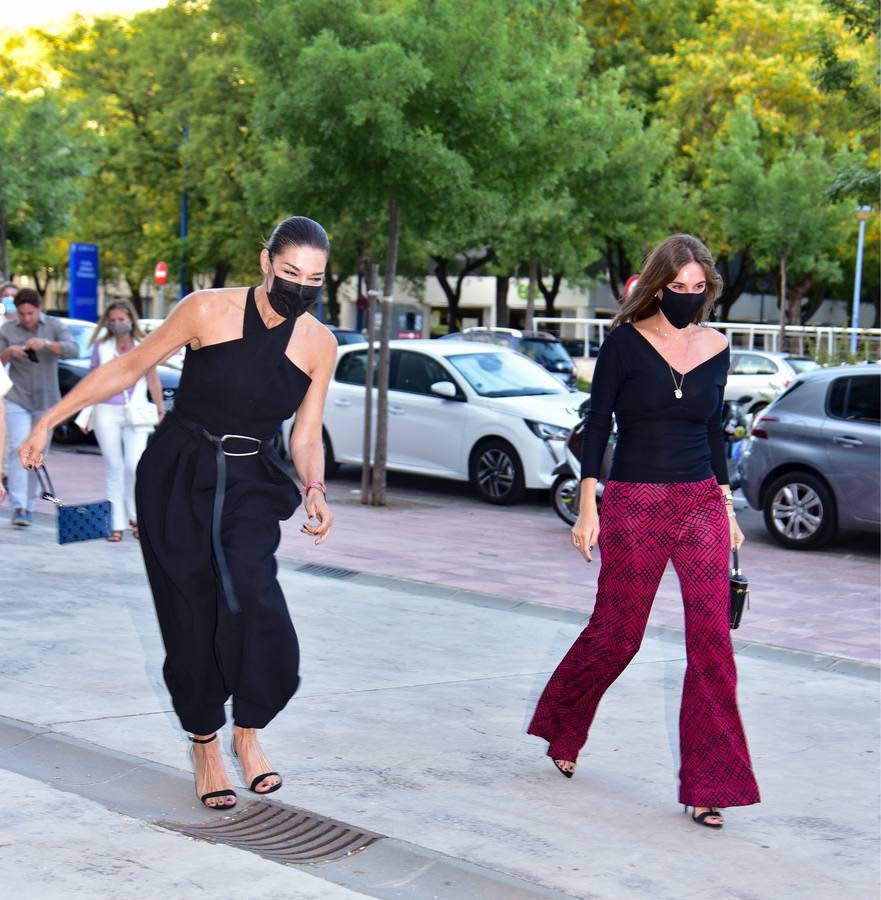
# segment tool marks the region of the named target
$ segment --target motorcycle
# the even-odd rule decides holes
[[[564,460],[558,464],[554,471],[555,479],[551,488],[551,504],[556,514],[569,525],[573,525],[577,519],[580,487],[580,464],[583,435],[591,402],[587,398],[578,410],[580,421],[572,430],[564,446]],[[737,490],[740,484],[737,463],[744,449],[748,432],[748,415],[741,407],[742,398],[736,402],[726,400],[723,406],[723,431],[726,443],[726,454],[728,458],[729,484],[732,491]],[[600,505],[605,481],[608,477],[617,436],[617,427],[613,416],[613,423],[607,448],[604,454],[597,486],[597,501]]]

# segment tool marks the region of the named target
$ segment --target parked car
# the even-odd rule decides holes
[[[738,402],[748,414],[754,415],[764,408],[793,382],[798,375],[821,368],[820,364],[808,357],[767,351],[741,350],[732,348],[731,357],[724,399]]]
[[[563,457],[563,443],[578,420],[578,407],[588,395],[570,391],[540,366],[518,353],[496,345],[466,341],[404,340],[391,341],[388,444],[388,469],[471,482],[480,497],[493,504],[513,504],[527,488],[550,488],[554,479],[554,470]],[[339,464],[362,464],[362,451],[367,347],[355,345],[339,346],[336,366],[329,388],[324,421],[326,471],[331,474]],[[293,419],[284,428],[284,446],[288,446]]]
[[[814,549],[828,542],[840,529],[877,530],[881,521],[879,502],[881,455],[881,430],[879,406],[881,375],[877,366],[865,365],[823,369],[801,375],[754,422],[749,440],[740,462],[741,488],[751,506],[763,511],[767,530],[781,545],[796,549]]]
[[[79,357],[59,360],[58,376],[61,395],[66,395],[90,370],[92,347],[90,343],[95,327],[95,323],[82,320],[62,319],[79,348]],[[59,424],[53,431],[53,440],[63,444],[86,442],[94,443],[94,434],[85,435],[71,418]],[[166,411],[172,408],[180,377],[180,371],[161,364],[158,369]]]
[[[366,338],[359,331],[355,330],[341,328],[337,326],[327,325],[328,329],[333,333],[339,345],[352,344],[363,344],[367,343]]]
[[[443,336],[440,340],[475,341],[503,346],[521,353],[539,364],[565,385],[576,387],[577,381],[573,360],[559,339],[549,332],[537,331],[522,331],[517,329],[503,328],[474,327]]]

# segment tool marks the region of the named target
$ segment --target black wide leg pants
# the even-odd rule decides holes
[[[212,734],[225,723],[224,703],[232,696],[234,723],[244,728],[264,728],[285,706],[299,686],[299,647],[297,637],[278,581],[274,555],[280,540],[279,520],[291,517],[300,500],[294,485],[261,455],[229,459],[222,525],[223,548],[241,612],[232,614],[224,596],[211,543],[211,522],[216,472],[213,446],[183,430],[170,415],[161,425],[139,463],[136,491],[141,544],[166,653],[163,674],[182,727],[192,734]]]

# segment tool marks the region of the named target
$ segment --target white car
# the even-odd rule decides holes
[[[563,458],[563,443],[579,420],[577,409],[589,395],[567,389],[546,370],[523,355],[502,347],[475,343],[429,340],[392,340],[391,349],[388,443],[388,469],[471,482],[482,499],[494,504],[514,503],[526,488],[547,489],[553,484],[555,467]],[[339,346],[336,366],[329,388],[323,424],[328,474],[340,464],[362,465],[367,346],[361,345]],[[284,445],[289,446],[291,419],[284,427]],[[374,387],[374,424],[377,391]]]
[[[162,364],[182,372],[185,356],[185,347],[183,347],[164,360]],[[166,319],[154,318],[140,318],[139,323],[145,334],[149,334],[164,323]]]
[[[799,374],[821,368],[820,364],[810,358],[775,352],[732,348],[727,382],[724,397],[726,401],[738,402],[746,413],[754,414],[764,408],[784,390]]]

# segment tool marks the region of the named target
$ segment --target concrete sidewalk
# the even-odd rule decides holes
[[[878,686],[875,680],[749,656],[739,658],[741,704],[764,803],[730,811],[722,834],[695,827],[676,806],[677,720],[684,656],[679,640],[651,638],[603,702],[576,777],[565,781],[544,756],[544,744],[523,731],[547,676],[580,629],[569,612],[537,607],[505,608],[505,601],[459,603],[451,590],[370,585],[303,574],[283,564],[279,574],[303,645],[302,690],[264,736],[266,752],[287,780],[275,799],[387,836],[348,860],[304,869],[279,866],[238,850],[212,847],[142,823],[121,821],[114,809],[135,809],[128,817],[155,824],[155,799],[137,778],[107,778],[99,790],[49,765],[36,769],[29,742],[0,745],[0,767],[15,813],[6,823],[34,866],[42,859],[38,889],[58,866],[67,896],[120,897],[125,879],[136,876],[139,897],[155,875],[164,897],[189,896],[197,886],[230,885],[219,897],[345,897],[336,884],[370,897],[503,898],[541,896],[592,898],[829,898],[878,896]],[[162,651],[140,557],[133,541],[56,546],[51,522],[44,518],[29,530],[0,529],[2,635],[0,715],[33,725],[58,747],[142,762],[175,795],[175,820],[212,816],[197,808],[187,773],[186,741],[171,713],[161,674]],[[379,873],[393,851],[413,863],[412,880]],[[7,883],[22,876],[18,849],[13,858],[0,852],[0,874]],[[418,879],[431,869],[452,873],[447,885],[420,892]],[[86,833],[93,849],[86,864],[72,868]],[[479,878],[496,890],[461,888]],[[214,865],[230,876],[214,881]],[[138,876],[131,860],[144,861]]]

